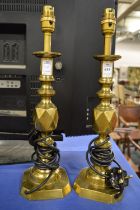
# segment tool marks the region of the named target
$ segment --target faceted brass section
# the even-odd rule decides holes
[[[56,129],[58,121],[58,114],[57,107],[51,102],[51,97],[55,95],[55,90],[53,89],[52,82],[54,81],[53,70],[53,58],[62,55],[58,52],[51,52],[51,37],[53,32],[55,28],[55,24],[54,7],[47,5],[43,7],[43,12],[41,18],[41,27],[44,34],[44,51],[39,51],[34,53],[37,57],[41,58],[40,75],[39,79],[41,83],[41,87],[39,88],[38,93],[41,97],[41,101],[36,105],[33,118],[36,130],[40,133],[40,137],[36,139],[38,148],[41,148],[42,154],[41,156],[39,151],[37,154],[37,158],[39,159],[39,164],[35,164],[35,166],[25,171],[23,178],[21,190],[21,195],[25,198],[31,200],[40,200],[49,199],[62,198],[68,194],[71,190],[69,180],[65,170],[63,168],[51,169],[51,167],[46,170],[44,167],[44,165],[49,163],[50,160],[52,166],[51,157],[56,154],[56,147],[54,148],[54,140],[51,136],[52,132]],[[43,164],[42,168],[39,167],[41,162]],[[46,150],[46,148],[49,148],[48,152],[44,153]],[[43,139],[43,142],[40,141],[40,138]],[[54,162],[57,158],[55,155]],[[38,189],[37,187],[41,185]],[[45,182],[45,184],[41,184]],[[50,149],[55,148],[52,150]],[[47,182],[44,181],[47,180]]]
[[[113,108],[107,111],[103,111],[99,109],[98,108],[97,106],[94,110],[95,127],[95,131],[97,131],[101,133],[105,133],[107,134],[113,131],[117,122],[117,116],[116,112]]]
[[[35,111],[35,116],[34,118],[36,129],[42,132],[47,132],[45,131],[51,132],[56,129],[58,121],[58,113],[57,108],[53,103],[51,104],[44,104],[44,105],[43,107],[42,103],[40,103],[36,106]]]
[[[97,94],[100,99],[99,105],[93,109],[93,127],[95,131],[99,134],[98,138],[94,141],[94,145],[99,147],[102,149],[110,149],[111,145],[110,141],[106,141],[108,134],[113,131],[116,125],[117,121],[117,114],[115,109],[110,103],[111,99],[113,95],[111,89],[110,89],[113,82],[112,80],[113,74],[113,62],[121,57],[117,55],[111,55],[112,37],[115,31],[116,20],[115,17],[115,10],[111,8],[107,8],[104,12],[104,15],[102,19],[101,24],[102,32],[104,36],[104,55],[98,55],[94,57],[101,62],[101,78],[98,80],[101,85],[101,90]],[[110,168],[106,166],[102,166],[94,164],[94,168],[101,174],[96,173],[90,168],[83,169],[74,183],[74,188],[76,192],[79,196],[98,201],[108,203],[114,203],[122,199],[122,195],[118,198],[113,197],[118,191],[113,188],[106,183],[105,176],[101,176],[100,174],[105,175],[109,172]],[[104,67],[107,65],[111,68],[109,69]]]
[[[25,192],[32,189],[34,187],[42,181],[45,179],[48,174],[48,172],[45,172],[39,171],[38,176],[33,173],[33,168],[29,168],[26,172],[25,170],[22,186],[21,193],[22,196],[29,200],[42,200],[51,199],[62,198],[68,194],[71,190],[69,183],[68,176],[67,178],[66,171],[62,168],[60,168],[55,171],[53,175],[49,180],[46,185],[39,190],[33,193],[29,194],[26,195]]]

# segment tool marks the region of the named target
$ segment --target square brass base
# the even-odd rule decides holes
[[[25,191],[28,191],[32,189],[38,185],[40,181],[39,179],[34,179],[30,176],[32,176],[32,168],[29,168],[28,170],[24,172],[23,180],[22,181],[21,192],[20,192],[23,197],[29,200],[42,200],[53,199],[62,198],[68,194],[71,190],[71,188],[68,177],[65,170],[62,168],[57,169],[44,186],[38,190],[30,194],[26,194]]]
[[[84,168],[80,173],[76,180],[75,179],[74,185],[73,187],[77,194],[81,197],[82,197],[93,200],[106,203],[112,204],[121,200],[122,198],[122,196],[118,197],[120,198],[115,199],[114,196],[117,192],[117,191],[107,186],[103,187],[102,189],[96,185],[93,184],[95,180],[96,183],[96,181],[92,176],[92,184],[89,179],[88,177],[87,179],[87,174],[88,168]]]

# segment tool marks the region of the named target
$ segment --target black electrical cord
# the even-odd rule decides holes
[[[40,137],[41,138],[37,138],[40,134],[39,132],[35,131],[35,132],[31,139],[32,139],[32,144],[34,147],[35,151],[32,155],[32,160],[37,168],[43,170],[50,170],[50,172],[48,176],[38,185],[34,188],[28,191],[25,191],[25,194],[30,194],[38,190],[46,184],[51,177],[55,170],[59,167],[60,155],[59,151],[56,146],[57,146],[56,142],[53,143],[53,145],[48,144],[46,140],[46,138],[53,137],[55,136],[52,134],[44,138]]]
[[[109,148],[103,148],[103,144],[104,146],[109,140],[109,136],[107,136],[105,140],[101,143],[97,145],[93,142],[99,137],[94,138],[89,144],[88,149],[86,153],[86,159],[88,164],[93,171],[99,175],[105,178],[107,183],[111,185],[111,187],[112,187],[118,191],[115,195],[114,197],[117,198],[122,194],[125,186],[128,186],[128,179],[127,172],[123,170],[122,169],[118,162],[115,159],[114,154],[111,149],[111,147]],[[110,171],[105,174],[102,173],[98,171],[95,167],[95,165],[106,167],[111,165],[112,161],[113,162],[118,166],[113,168]]]

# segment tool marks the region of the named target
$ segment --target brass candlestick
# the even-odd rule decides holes
[[[113,68],[113,62],[121,58],[117,55],[111,55],[112,36],[115,32],[115,28],[116,22],[114,9],[108,8],[105,9],[103,18],[101,22],[101,26],[104,37],[104,55],[95,56],[95,59],[101,61],[101,77],[99,81],[102,86],[101,90],[97,94],[101,101],[99,105],[93,109],[93,113],[94,123],[94,128],[99,135],[98,137],[91,141],[89,145],[88,150],[86,154],[87,161],[90,167],[82,170],[79,175],[74,184],[74,188],[79,196],[107,203],[114,203],[122,198],[122,194],[124,187],[128,185],[128,178],[126,171],[122,170],[120,165],[118,164],[114,158],[114,154],[111,150],[111,145],[108,134],[114,130],[117,120],[117,114],[115,109],[110,102],[113,95],[110,88],[112,84]],[[111,168],[109,167],[113,161],[116,163],[118,167]]]
[[[34,119],[36,134],[34,141],[35,152],[32,156],[36,166],[31,167],[24,173],[22,185],[21,190],[21,195],[26,198],[32,200],[37,200],[50,199],[61,198],[68,194],[71,190],[71,189],[67,175],[64,169],[59,167],[59,160],[60,158],[59,151],[56,147],[54,140],[57,136],[53,135],[53,131],[56,129],[58,121],[58,114],[57,107],[51,102],[51,97],[56,94],[51,83],[54,81],[53,72],[53,58],[60,56],[61,54],[57,52],[51,52],[51,36],[55,28],[55,24],[54,7],[47,5],[43,7],[43,13],[41,19],[41,23],[42,31],[44,34],[44,51],[39,52],[35,52],[34,55],[41,58],[41,73],[39,79],[41,82],[41,86],[38,91],[41,98],[41,100],[35,108]]]

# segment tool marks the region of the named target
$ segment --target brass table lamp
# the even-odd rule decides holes
[[[38,91],[41,98],[41,100],[35,108],[34,119],[36,134],[33,141],[35,150],[35,153],[31,156],[35,164],[34,166],[25,171],[22,182],[21,193],[22,196],[30,200],[38,200],[49,199],[62,198],[69,193],[71,189],[67,175],[64,169],[59,167],[59,163],[60,155],[58,150],[54,141],[57,136],[52,133],[56,129],[58,121],[58,114],[57,107],[51,102],[51,97],[56,94],[51,83],[54,81],[53,72],[53,58],[60,56],[61,54],[57,52],[51,52],[51,36],[54,31],[55,27],[55,23],[54,8],[46,4],[43,8],[43,13],[41,19],[41,27],[44,34],[44,51],[36,52],[33,54],[40,58],[41,58],[41,64],[40,71],[41,71],[39,79],[41,82],[41,86]]]
[[[111,55],[112,36],[115,32],[116,19],[115,18],[115,10],[111,8],[106,8],[101,23],[102,32],[104,36],[104,55],[95,56],[95,58],[101,62],[101,77],[98,82],[102,85],[101,90],[97,94],[100,99],[100,104],[94,108],[93,113],[93,125],[94,129],[99,135],[94,139],[90,142],[86,156],[87,161],[90,167],[82,170],[79,175],[74,184],[74,188],[76,192],[79,196],[98,201],[108,203],[114,203],[122,198],[122,194],[124,187],[128,185],[128,179],[131,177],[128,177],[126,171],[124,171],[115,159],[114,154],[111,150],[111,144],[109,140],[109,135],[114,129],[117,122],[117,114],[115,109],[110,102],[113,95],[110,88],[113,82],[112,80],[113,74],[113,62],[121,58],[119,55]],[[118,167],[110,168],[111,162],[114,162]]]

